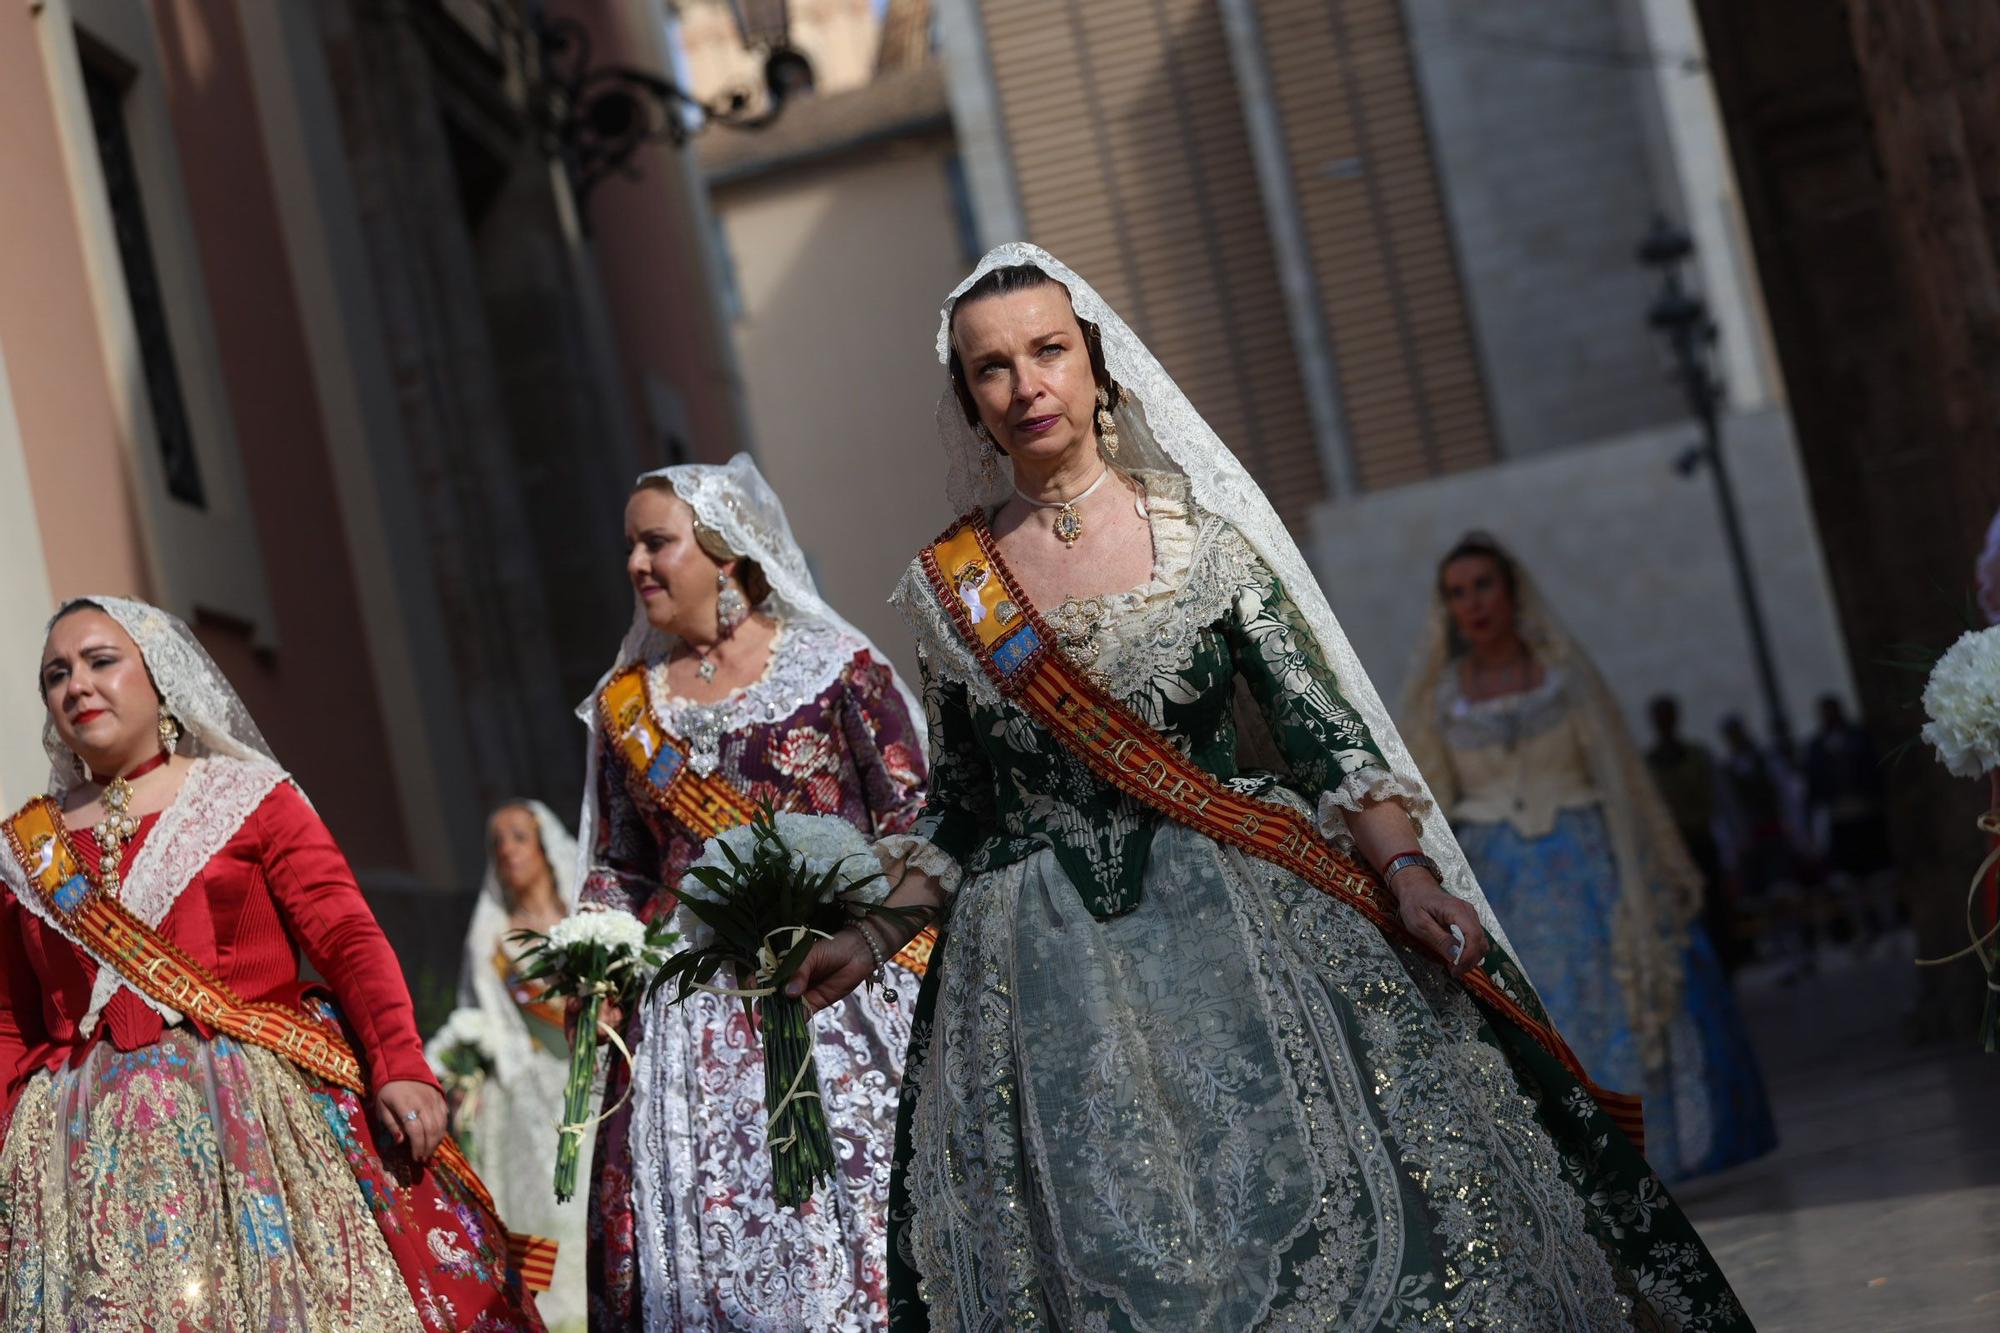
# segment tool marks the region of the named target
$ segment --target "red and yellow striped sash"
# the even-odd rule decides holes
[[[728,782],[714,775],[699,775],[689,765],[686,752],[658,720],[648,695],[644,665],[635,663],[606,682],[598,701],[600,724],[638,789],[658,809],[705,841],[728,828],[749,822],[756,812],[755,804]]]
[[[1235,792],[1206,772],[1076,667],[1057,648],[1046,623],[1017,585],[994,543],[983,512],[966,515],[921,554],[921,563],[935,594],[984,670],[1001,692],[1042,724],[1102,780],[1165,816],[1220,842],[1280,867],[1360,912],[1386,933],[1409,939],[1390,895],[1378,876],[1335,849],[1308,819],[1288,806]],[[1472,969],[1462,981],[1482,1006],[1523,1030],[1564,1065],[1636,1144],[1643,1140],[1639,1098],[1597,1087],[1556,1029],[1501,986],[1485,969]]]
[[[271,1051],[320,1080],[365,1098],[368,1091],[362,1065],[342,1034],[284,1004],[244,1001],[204,966],[109,895],[84,871],[54,801],[40,796],[5,821],[5,839],[32,892],[73,938],[142,994],[236,1040]],[[531,1272],[552,1276],[556,1241],[514,1232],[509,1237],[510,1249],[532,1291],[548,1290],[546,1279],[537,1286]],[[444,1139],[432,1164],[457,1178],[490,1215],[498,1215],[489,1192],[453,1138]]]
[[[726,830],[749,822],[758,810],[754,802],[718,774],[700,775],[689,764],[685,750],[659,720],[648,693],[644,664],[632,664],[606,683],[598,699],[600,725],[638,791],[655,807],[705,841]],[[894,961],[921,978],[926,971],[936,936],[936,929],[928,927],[896,954]]]

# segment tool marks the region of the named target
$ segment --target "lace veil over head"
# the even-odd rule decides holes
[[[1615,699],[1587,653],[1571,635],[1523,564],[1487,533],[1467,533],[1459,545],[1493,552],[1510,572],[1517,629],[1546,672],[1563,675],[1592,782],[1600,796],[1619,873],[1619,906],[1613,926],[1614,967],[1645,1059],[1656,1066],[1666,1055],[1668,1026],[1678,1007],[1684,981],[1685,931],[1701,907],[1702,880],[1643,761]],[[1403,710],[1411,749],[1450,807],[1457,797],[1441,711],[1441,691],[1461,656],[1446,603],[1434,582],[1428,623],[1410,679]]]
[[[508,934],[509,898],[490,847],[490,819],[487,864],[468,930],[458,996],[459,1006],[479,1009],[487,1015],[495,1038],[496,1073],[503,1084],[510,1081],[532,1050],[532,1037],[494,961]],[[552,872],[559,898],[568,912],[576,909],[580,887],[578,848],[559,817],[539,800],[507,801],[494,810],[527,809],[535,819],[541,846]]]
[[[1361,713],[1398,782],[1421,829],[1421,845],[1444,871],[1444,888],[1475,906],[1489,934],[1504,946],[1506,940],[1452,833],[1444,813],[1431,797],[1400,734],[1329,605],[1304,556],[1260,488],[1136,334],[1083,278],[1042,249],[1029,243],[1011,243],[994,248],[951,293],[942,310],[936,348],[940,363],[950,366],[953,311],[960,297],[993,270],[1022,265],[1035,267],[1066,288],[1076,315],[1097,329],[1106,369],[1122,393],[1114,416],[1121,443],[1117,462],[1127,468],[1177,473],[1185,476],[1196,504],[1231,524],[1279,579],[1306,622],[1344,697]],[[993,476],[983,467],[986,447],[967,420],[955,390],[948,384],[938,402],[935,421],[948,456],[948,497],[956,512],[998,506],[1014,492],[1010,464],[1002,457]]]
[[[697,523],[717,536],[733,555],[755,561],[770,586],[770,597],[758,608],[787,621],[813,623],[832,627],[870,650],[886,666],[890,660],[820,596],[803,552],[791,530],[780,499],[747,453],[739,453],[724,464],[683,464],[645,473],[635,480],[635,487],[662,478],[693,510]],[[650,624],[643,604],[635,598],[633,619],[614,662],[576,712],[591,731],[583,817],[577,836],[581,857],[589,857],[598,815],[596,796],[599,744],[596,698],[612,677],[635,662],[662,661],[674,647],[674,638]],[[898,674],[895,685],[913,719],[923,718],[920,701]]]
[[[182,727],[176,753],[193,757],[219,756],[276,766],[277,760],[239,696],[185,622],[172,614],[142,601],[110,596],[87,596],[66,601],[49,623],[49,628],[78,606],[95,606],[125,630],[138,649],[162,701]],[[58,800],[87,777],[79,759],[62,743],[52,719],[44,721],[43,746],[51,766],[47,792]]]
[[[63,603],[49,627],[82,605],[100,609],[132,638],[163,704],[181,726],[175,752],[198,761],[154,829],[127,866],[120,889],[120,902],[144,923],[157,927],[184,889],[281,782],[289,781],[239,696],[189,628],[179,617],[139,600],[92,595]],[[88,778],[80,760],[61,740],[52,718],[44,722],[43,746],[51,765],[47,793],[58,802]],[[93,1031],[103,1008],[117,990],[129,990],[170,1024],[181,1021],[181,1014],[129,986],[117,969],[100,961],[88,1009],[78,1025],[85,1034]],[[28,887],[12,857],[0,856],[0,874],[19,903],[61,933],[68,933]]]

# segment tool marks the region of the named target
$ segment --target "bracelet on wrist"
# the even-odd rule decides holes
[[[874,964],[872,976],[868,979],[871,984],[887,985],[886,971],[888,956],[883,947],[864,917],[852,923],[868,948]],[[885,990],[885,999],[892,1004],[896,1002],[897,994],[892,987]]]
[[[1435,860],[1420,850],[1413,849],[1393,856],[1383,866],[1381,872],[1384,883],[1389,885],[1398,873],[1409,868],[1421,868],[1428,872],[1436,883],[1441,887],[1443,882],[1442,870]]]

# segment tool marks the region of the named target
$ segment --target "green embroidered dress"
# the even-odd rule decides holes
[[[1355,912],[1285,873],[1168,821],[1103,784],[987,682],[915,564],[896,595],[919,637],[933,745],[929,808],[912,835],[886,840],[951,892],[945,935],[920,994],[900,1116],[892,1193],[892,1329],[1261,1330],[1738,1330],[1750,1325],[1712,1259],[1635,1150],[1555,1060],[1509,1027],[1494,1028],[1434,959],[1392,942]],[[1047,610],[1067,653],[1214,775],[1310,813],[1328,836],[1345,836],[1343,813],[1377,799],[1422,799],[1388,769],[1361,716],[1346,703],[1283,587],[1233,527],[1195,507],[1178,475],[1147,473],[1155,577],[1135,592]],[[1238,770],[1239,680],[1283,762],[1284,777]],[[1485,965],[1511,994],[1529,993],[1497,947]]]

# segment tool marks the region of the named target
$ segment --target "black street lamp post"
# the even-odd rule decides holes
[[[1638,261],[1660,273],[1663,286],[1648,310],[1647,323],[1662,336],[1674,359],[1674,374],[1702,428],[1702,443],[1684,455],[1677,467],[1686,474],[1706,464],[1712,478],[1768,720],[1771,739],[1780,752],[1789,754],[1792,738],[1744,537],[1741,519],[1721,440],[1720,415],[1726,391],[1713,362],[1718,330],[1703,299],[1683,285],[1682,267],[1695,251],[1690,236],[1659,215],[1638,249]]]
[[[563,162],[587,226],[587,201],[595,186],[614,174],[635,174],[629,160],[644,144],[662,142],[683,146],[694,133],[713,125],[759,130],[776,122],[787,101],[812,92],[814,79],[811,63],[789,41],[789,9],[786,0],[730,0],[730,9],[743,46],[764,56],[762,107],[750,89],[739,89],[709,101],[699,98],[662,72],[594,61],[588,26],[576,18],[550,18],[543,0],[483,0],[495,35],[503,35],[526,61],[522,71],[528,112],[549,153]]]

